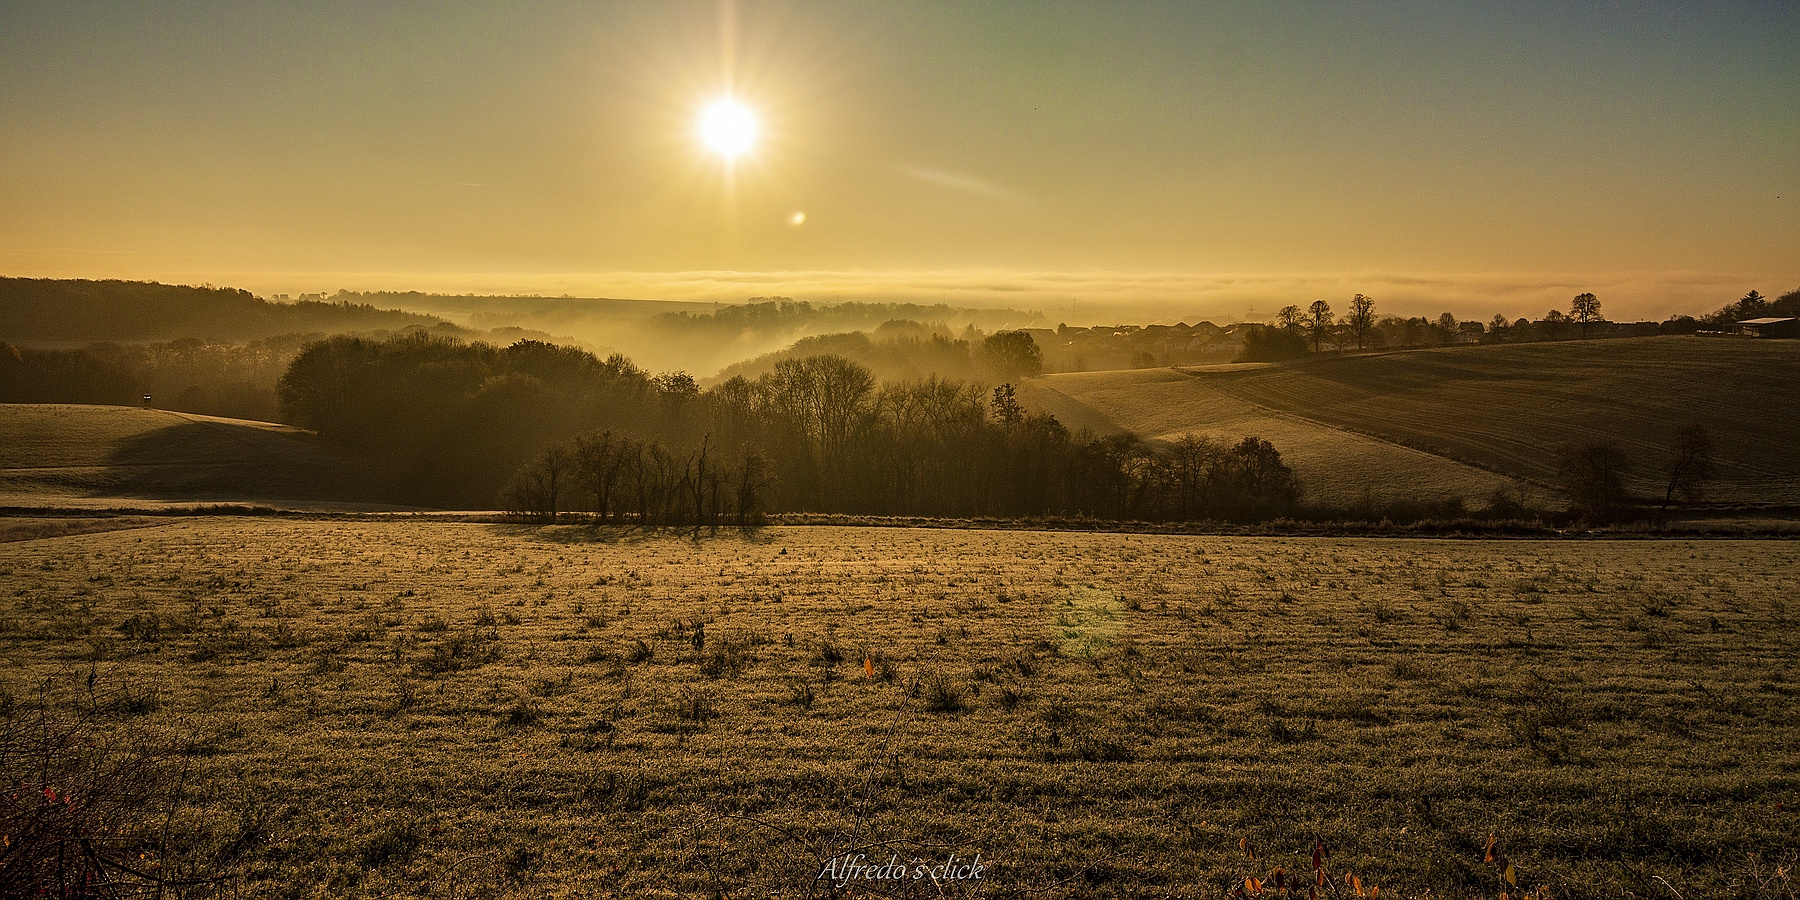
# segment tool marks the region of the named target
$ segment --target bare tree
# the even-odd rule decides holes
[[[574,445],[574,466],[581,484],[593,495],[597,521],[606,521],[610,514],[617,515],[613,500],[626,461],[629,439],[615,436],[610,430],[576,437]]]
[[[1298,305],[1291,304],[1282,308],[1277,315],[1277,322],[1280,327],[1291,334],[1298,332],[1306,321],[1306,316]]]
[[[1359,293],[1354,296],[1350,306],[1350,311],[1345,321],[1355,339],[1358,350],[1362,350],[1366,339],[1375,322],[1373,299]]]
[[[839,356],[822,355],[796,360],[781,360],[768,377],[770,406],[778,416],[787,420],[822,457],[831,460],[838,460],[851,435],[870,411],[875,379],[871,371],[864,366]]]
[[[710,435],[707,435],[691,456],[687,466],[690,471],[687,482],[693,505],[693,518],[694,536],[698,538],[700,530],[705,519],[705,502],[708,473],[708,456]]]
[[[1212,438],[1188,432],[1184,434],[1170,446],[1166,458],[1177,518],[1187,520],[1198,518],[1211,504],[1229,476],[1228,449]]]
[[[573,456],[566,445],[556,444],[546,449],[535,459],[517,472],[502,493],[502,502],[509,511],[552,524],[557,520],[560,501],[568,479],[574,470]]]
[[[745,452],[739,464],[734,482],[736,523],[741,529],[762,523],[762,494],[768,482],[768,461],[756,449]]]
[[[1716,478],[1717,469],[1713,456],[1713,446],[1708,429],[1695,422],[1677,430],[1675,452],[1664,470],[1668,478],[1665,496],[1659,515],[1664,514],[1675,496],[1679,493],[1685,502],[1694,503],[1704,496],[1706,483]]]
[[[1330,305],[1324,299],[1319,299],[1312,302],[1309,307],[1307,322],[1315,353],[1319,352],[1323,340],[1327,337],[1333,322],[1333,317]]]
[[[1583,338],[1588,337],[1588,327],[1590,323],[1601,321],[1600,302],[1594,294],[1585,292],[1573,297],[1569,318],[1581,324]]]

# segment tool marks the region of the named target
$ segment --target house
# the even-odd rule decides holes
[[[1728,328],[1728,332],[1749,337],[1763,338],[1776,337],[1800,337],[1800,317],[1765,317],[1743,320],[1738,322]]]

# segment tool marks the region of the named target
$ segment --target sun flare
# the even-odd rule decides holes
[[[749,151],[755,143],[758,131],[756,117],[750,109],[734,99],[722,98],[711,103],[702,112],[699,124],[699,134],[706,147],[729,161]]]

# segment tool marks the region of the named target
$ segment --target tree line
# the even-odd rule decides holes
[[[939,376],[883,382],[859,362],[829,354],[782,360],[754,379],[738,376],[704,391],[686,374],[651,375],[618,354],[604,360],[578,349],[526,341],[505,347],[418,335],[382,341],[335,337],[306,347],[280,381],[280,396],[289,421],[313,429],[328,441],[374,454],[391,464],[414,499],[433,505],[487,506],[497,498],[514,511],[553,521],[574,512],[607,522],[696,527],[750,522],[766,512],[799,511],[890,516],[991,517],[1082,516],[1109,519],[1259,519],[1286,514],[1299,499],[1300,485],[1276,448],[1254,437],[1231,443],[1195,436],[1156,448],[1126,435],[1072,433],[1052,416],[1028,412],[1010,382],[994,387]],[[991,352],[1028,356],[1018,338],[1005,338]]]
[[[40,349],[15,346],[0,340],[0,403],[71,403],[137,406],[148,394],[154,407],[182,412],[270,421],[278,415],[276,382],[303,345],[319,336],[289,335],[240,344],[211,342],[193,338],[146,344],[98,343],[76,349]]]
[[[1537,320],[1522,318],[1510,320],[1502,313],[1485,322],[1458,319],[1447,311],[1434,319],[1423,317],[1376,316],[1374,298],[1355,293],[1344,315],[1336,316],[1331,304],[1321,298],[1304,307],[1294,303],[1281,309],[1270,323],[1246,325],[1239,361],[1271,361],[1295,358],[1314,353],[1381,348],[1414,348],[1469,343],[1518,343],[1657,334],[1688,334],[1762,316],[1789,316],[1800,314],[1800,289],[1771,302],[1755,291],[1714,313],[1701,317],[1675,315],[1660,323],[1622,324],[1606,320],[1599,297],[1587,291],[1573,297],[1567,312],[1553,308]]]
[[[1738,300],[1700,319],[1696,326],[1714,328],[1733,324],[1748,319],[1768,317],[1800,317],[1800,289],[1795,289],[1772,301],[1754,289]]]
[[[0,277],[0,334],[14,341],[92,341],[149,342],[201,337],[210,343],[255,341],[281,335],[455,327],[435,317],[396,309],[379,309],[365,303],[354,303],[341,294],[335,301],[304,299],[294,302],[272,302],[240,289],[109,280],[43,279]]]

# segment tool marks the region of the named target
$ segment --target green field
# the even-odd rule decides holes
[[[1482,859],[1490,833],[1522,885],[1557,897],[1786,896],[1800,838],[1800,734],[1793,598],[1800,589],[1800,543],[1763,541],[1471,541],[1158,536],[810,527],[706,539],[475,524],[209,519],[0,544],[0,706],[12,736],[40,702],[90,714],[100,735],[136,729],[181,749],[166,761],[185,773],[179,799],[139,810],[201,862],[224,853],[230,893],[254,897],[471,897],[806,896],[824,860],[854,845],[881,859],[983,858],[984,879],[941,884],[948,896],[1214,897],[1277,866],[1305,872],[1316,835],[1328,843],[1333,877],[1350,871],[1388,896],[1499,896],[1501,868]],[[912,883],[879,896],[939,896],[938,885]]]
[[[292,426],[128,407],[44,404],[0,404],[0,506],[90,508],[126,506],[148,508],[199,503],[249,502],[299,507],[365,508],[380,492],[378,484],[361,462],[319,444],[310,434]]]
[[[1478,346],[1327,357],[1277,365],[1250,364],[1167,370],[1050,376],[1042,383],[1100,418],[1149,437],[1169,437],[1188,430],[1218,434],[1258,433],[1281,448],[1317,498],[1339,499],[1359,493],[1364,484],[1380,497],[1402,496],[1410,484],[1423,496],[1456,491],[1479,503],[1499,476],[1526,478],[1543,487],[1554,481],[1559,444],[1594,439],[1618,441],[1635,465],[1631,486],[1645,496],[1662,497],[1657,471],[1667,459],[1676,428],[1691,422],[1703,424],[1713,436],[1720,473],[1711,495],[1716,502],[1741,505],[1800,504],[1800,404],[1800,342],[1683,337]]]

